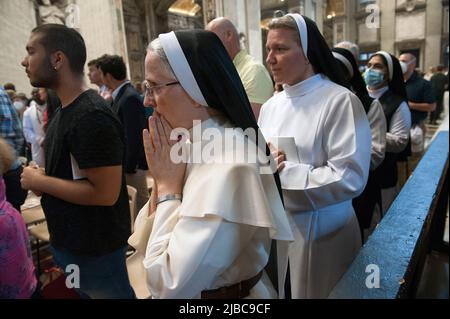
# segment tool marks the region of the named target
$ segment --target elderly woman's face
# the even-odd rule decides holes
[[[163,62],[158,55],[150,51],[148,51],[145,61],[145,70],[146,84],[153,88],[150,93],[145,87],[145,94],[144,105],[153,107],[155,112],[165,118],[173,128],[184,127],[186,122],[189,117],[187,113],[191,108],[192,101],[180,84],[172,84],[179,82],[164,65]]]
[[[297,38],[299,36],[292,30],[282,28],[278,29],[274,29],[269,31],[266,44],[267,56],[266,61],[270,69],[276,83],[293,85],[304,80],[307,71],[306,60],[301,47]]]

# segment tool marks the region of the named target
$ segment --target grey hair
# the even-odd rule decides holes
[[[336,48],[341,48],[349,50],[355,57],[359,58],[359,56],[360,50],[358,45],[352,42],[348,41],[343,41],[335,45]]]
[[[152,41],[148,44],[147,50],[157,55],[161,60],[163,64],[163,66],[176,80],[177,78],[172,68],[163,48],[161,42],[159,38],[157,38]]]
[[[273,19],[269,24],[268,26],[269,30],[282,29],[286,29],[290,30],[295,31],[296,40],[297,40],[300,46],[301,46],[301,42],[300,35],[296,21],[291,17],[289,16],[284,16],[282,17]]]

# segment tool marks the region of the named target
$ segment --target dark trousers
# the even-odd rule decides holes
[[[20,181],[22,170],[23,172],[23,167],[19,166],[17,169],[11,170],[5,173],[3,176],[6,188],[6,200],[10,203],[20,212],[20,206],[24,203],[28,193],[26,190],[22,189]]]
[[[443,99],[439,100],[437,100],[436,105],[436,109],[435,111],[430,113],[430,124],[437,124],[436,121],[439,120],[441,114],[443,110]]]
[[[70,270],[73,276],[80,276],[74,282],[78,281],[80,287],[74,287],[83,299],[91,298],[94,299],[135,299],[135,294],[130,284],[126,264],[126,252],[128,247],[124,247],[106,255],[96,256],[81,256],[72,254],[66,250],[56,249],[52,247],[52,254],[55,262],[63,271],[68,271],[68,266],[74,267],[79,271]],[[66,273],[66,275],[70,275],[71,273]]]
[[[378,204],[380,208],[382,207],[381,192],[381,188],[379,185],[376,177],[374,171],[370,171],[368,179],[366,186],[364,190],[358,197],[353,199],[352,203],[360,228],[362,243],[364,243],[364,229],[370,228],[374,210],[377,204]]]

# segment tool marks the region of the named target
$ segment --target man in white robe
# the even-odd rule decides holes
[[[268,142],[279,136],[294,137],[299,162],[287,161],[283,149],[273,150],[278,163],[286,210],[291,220],[295,241],[289,248],[290,282],[292,298],[326,298],[355,257],[361,245],[359,226],[352,205],[352,199],[362,192],[368,177],[371,149],[371,133],[366,115],[359,99],[346,88],[337,84],[344,83],[338,66],[314,22],[295,13],[273,21],[269,26],[267,45],[268,54],[267,61],[276,83],[283,83],[284,91],[276,95],[263,106],[259,121],[260,127]],[[315,42],[308,45],[308,38],[314,38]]]

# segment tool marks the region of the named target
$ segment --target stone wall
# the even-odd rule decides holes
[[[97,0],[93,1],[79,0],[75,3],[80,7],[80,27],[79,31],[85,40],[87,51],[87,61],[97,58],[104,54],[116,54],[124,57],[125,62],[128,63],[127,52],[125,41],[124,27],[121,4],[121,0]],[[86,81],[89,85],[89,80]],[[86,72],[87,74],[87,65]]]
[[[0,20],[2,25],[0,29],[0,41],[2,45],[0,52],[0,85],[10,82],[15,83],[17,92],[22,92],[29,96],[32,89],[27,76],[21,63],[26,54],[25,48],[32,29],[36,26],[36,16],[33,1],[29,0],[0,0]]]

